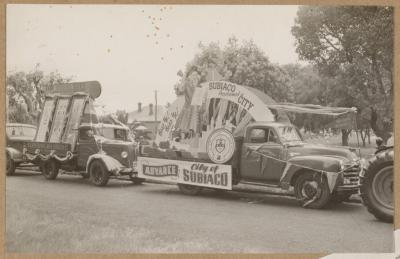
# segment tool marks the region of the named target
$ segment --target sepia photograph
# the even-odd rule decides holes
[[[6,177],[5,253],[72,254],[111,253],[115,254],[254,253],[354,253],[381,256],[394,256],[394,66],[395,6],[317,5],[254,5],[114,4],[6,4],[5,162],[4,169]]]

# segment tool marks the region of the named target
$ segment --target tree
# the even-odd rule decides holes
[[[289,88],[293,89],[294,97],[294,102],[300,104],[312,104],[328,106],[331,102],[331,97],[326,90],[332,85],[333,80],[320,74],[316,68],[316,66],[310,65],[288,64],[281,67],[285,70],[289,77]],[[318,115],[297,113],[290,115],[293,117],[292,122],[299,128],[303,128],[307,132],[319,133],[320,129],[325,130],[325,127],[332,122],[332,117]]]
[[[392,129],[393,111],[393,7],[363,6],[305,6],[299,8],[295,24],[292,28],[292,32],[296,39],[297,51],[301,59],[310,61],[317,66],[320,74],[331,79],[331,84],[326,88],[327,96],[331,96],[328,104],[348,107],[355,106],[364,111],[370,110],[369,123],[375,134],[386,140],[390,135]]]
[[[11,122],[30,123],[35,124],[39,116],[41,107],[45,97],[44,88],[50,85],[68,82],[73,78],[69,77],[64,77],[57,71],[46,74],[43,71],[39,70],[39,64],[37,64],[34,69],[34,70],[28,73],[20,71],[21,72],[15,72],[8,75],[6,80],[8,100],[8,114]]]
[[[116,113],[117,120],[123,123],[123,124],[127,124],[128,120],[128,113],[124,110],[117,110]]]
[[[197,83],[201,83],[207,81],[207,76],[210,69],[216,69],[222,76],[226,80],[237,84],[244,85],[256,88],[271,96],[275,100],[284,102],[293,100],[293,91],[289,87],[288,82],[289,78],[285,70],[278,66],[271,63],[263,51],[258,48],[254,42],[250,41],[240,44],[236,38],[232,37],[223,49],[216,43],[211,43],[208,45],[199,44],[200,52],[186,66],[185,73],[177,73],[181,78],[174,88],[177,94],[183,94],[185,89],[192,86]]]

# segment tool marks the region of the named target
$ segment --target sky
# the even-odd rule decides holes
[[[154,91],[158,90],[158,104],[163,105],[175,99],[173,87],[179,80],[177,72],[185,69],[185,65],[199,52],[198,43],[218,42],[222,48],[231,36],[235,36],[240,42],[251,40],[266,53],[271,62],[279,64],[296,63],[300,62],[295,51],[295,40],[290,31],[295,19],[298,6],[286,6],[194,5],[23,5],[7,5],[6,50],[7,73],[22,71],[28,72],[34,70],[36,63],[45,72],[57,71],[66,76],[72,76],[74,81],[98,80],[102,86],[102,94],[96,101],[110,113],[118,109],[129,111],[136,110],[139,101],[146,105],[154,101]]]

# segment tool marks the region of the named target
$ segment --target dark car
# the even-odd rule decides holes
[[[7,123],[6,126],[6,170],[7,175],[12,175],[15,173],[15,169],[23,163],[27,162],[24,157],[23,152],[24,143],[30,142],[34,139],[36,132],[36,126],[28,124],[16,123]]]

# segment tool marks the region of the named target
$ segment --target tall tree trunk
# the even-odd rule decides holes
[[[382,123],[378,123],[378,115],[377,110],[372,107],[371,108],[371,115],[370,124],[371,128],[375,134],[377,136],[381,138],[382,138],[384,144],[388,140],[391,135],[388,129],[381,127],[383,125],[379,125]]]
[[[368,143],[369,144],[371,144],[371,139],[370,130],[368,127],[367,131]]]
[[[362,130],[359,130],[361,138],[363,145],[364,148],[366,145],[366,137],[367,133],[366,132],[366,128],[365,130],[361,129]]]
[[[375,54],[371,57],[373,70],[375,74],[375,77],[379,87],[378,88],[380,92],[384,97],[386,103],[386,94],[382,78],[381,72],[380,72],[378,64],[376,58]]]
[[[342,145],[344,146],[348,146],[348,138],[351,131],[351,130],[342,129],[341,131],[342,133]]]

